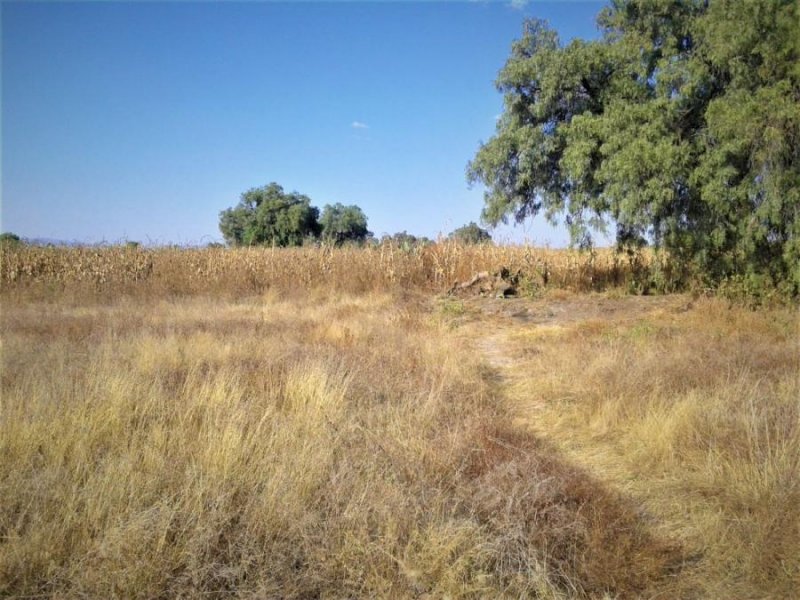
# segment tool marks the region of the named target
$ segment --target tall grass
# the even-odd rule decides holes
[[[260,293],[271,288],[283,289],[321,287],[331,290],[357,292],[410,288],[443,291],[481,271],[498,271],[502,268],[520,272],[530,286],[559,288],[580,291],[620,288],[642,291],[656,285],[665,289],[678,284],[680,279],[666,256],[646,251],[630,254],[607,250],[587,252],[552,250],[522,246],[468,246],[446,241],[433,245],[406,249],[390,244],[360,248],[304,248],[180,249],[176,248],[146,249],[123,247],[93,248],[73,248],[21,246],[3,248],[0,281],[3,285],[82,287],[103,290],[125,287],[130,291],[181,293],[214,292],[231,293]]]
[[[685,298],[664,308],[607,318],[580,319],[553,327],[518,326],[508,336],[518,375],[511,392],[520,419],[596,475],[639,498],[645,511],[655,517],[662,535],[675,535],[693,561],[683,574],[684,594],[710,598],[796,598],[800,585],[800,319],[794,310],[754,311],[709,299],[694,301],[687,310]]]
[[[5,597],[110,598],[240,597],[245,598],[337,598],[634,597],[670,587],[668,575],[680,560],[680,548],[653,535],[632,504],[581,469],[567,463],[534,436],[515,429],[480,360],[469,347],[458,347],[447,322],[431,313],[424,298],[384,295],[341,295],[322,289],[301,294],[268,294],[245,299],[121,297],[80,302],[5,300],[2,317],[2,408],[0,422],[0,594]]]
[[[623,297],[618,292],[667,269],[655,257],[442,244],[424,249],[177,250],[16,248],[3,250],[0,330],[0,597],[436,598],[791,598],[800,585],[800,320],[788,309],[752,311],[711,299]],[[522,269],[537,300],[435,303],[431,295],[481,270]],[[613,287],[613,294],[572,294]]]

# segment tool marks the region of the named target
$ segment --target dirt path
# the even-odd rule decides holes
[[[465,342],[473,345],[493,371],[506,399],[513,404],[525,403],[523,410],[537,411],[542,408],[541,404],[519,396],[515,387],[531,379],[531,375],[520,366],[524,361],[519,354],[512,337],[522,334],[548,331],[557,334],[569,329],[590,324],[611,328],[628,326],[649,317],[661,315],[666,312],[679,313],[690,309],[693,302],[686,296],[631,296],[613,297],[597,294],[564,295],[538,299],[515,298],[505,299],[476,297],[462,300],[465,316],[462,327]],[[526,415],[519,413],[518,422],[523,423]]]
[[[692,304],[688,296],[650,297],[613,297],[585,294],[537,299],[468,298],[464,300],[459,328],[465,344],[470,344],[481,356],[495,388],[496,397],[510,409],[513,426],[533,435],[553,450],[563,464],[579,469],[601,489],[611,490],[622,506],[633,507],[641,526],[650,538],[673,548],[680,548],[681,560],[674,568],[690,578],[680,592],[666,582],[667,597],[691,597],[694,581],[690,575],[699,554],[694,543],[688,543],[676,527],[680,522],[654,508],[646,485],[629,470],[624,459],[613,447],[564,430],[552,430],[548,424],[558,419],[563,407],[582,397],[581,382],[570,380],[567,372],[562,380],[564,397],[553,391],[553,375],[559,364],[551,362],[555,353],[566,352],[573,356],[584,348],[589,351],[599,335],[624,335],[647,323],[664,323],[691,309]]]
[[[536,439],[566,465],[584,472],[597,488],[607,490],[638,515],[640,527],[651,537],[680,548],[681,560],[657,598],[795,598],[797,588],[796,543],[789,523],[797,517],[789,507],[780,520],[772,516],[783,507],[798,505],[793,499],[796,463],[761,450],[779,437],[786,448],[797,448],[793,430],[783,428],[796,412],[793,372],[796,363],[795,314],[776,310],[758,315],[714,299],[692,301],[689,296],[619,297],[598,294],[572,295],[553,292],[541,299],[464,298],[447,310],[459,315],[455,333],[479,356],[497,403],[507,407],[513,430]]]

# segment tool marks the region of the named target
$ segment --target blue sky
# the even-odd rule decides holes
[[[317,207],[338,202],[360,205],[377,235],[402,231],[434,237],[480,217],[483,190],[468,187],[464,170],[480,144],[492,136],[503,102],[493,83],[527,17],[545,17],[564,39],[596,37],[595,18],[603,2],[342,2],[2,3],[2,229],[27,237],[89,242],[135,240],[153,243],[195,244],[219,240],[218,212],[237,203],[241,192],[276,180],[287,190],[308,194]],[[500,229],[494,237],[557,246],[566,244],[567,235],[538,218],[522,227]]]

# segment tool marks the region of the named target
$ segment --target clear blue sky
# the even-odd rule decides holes
[[[203,243],[219,239],[218,211],[236,204],[245,189],[276,181],[287,190],[308,194],[316,206],[339,202],[358,205],[367,213],[370,229],[378,235],[404,230],[433,237],[480,217],[483,189],[468,189],[464,170],[480,144],[492,135],[503,100],[492,84],[527,16],[547,18],[563,39],[596,37],[595,17],[604,3],[590,2],[532,2],[296,2],[122,3],[112,2],[2,3],[2,229],[27,237],[94,242],[130,239],[154,243]],[[567,235],[537,219],[525,227],[498,231],[501,238],[564,245]]]

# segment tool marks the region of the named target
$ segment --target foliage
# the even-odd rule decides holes
[[[432,240],[424,236],[418,237],[404,230],[391,235],[385,234],[381,239],[381,243],[392,245],[405,250],[410,250],[414,248],[427,246],[434,243]]]
[[[491,236],[487,230],[483,229],[473,222],[470,223],[455,230],[449,235],[449,238],[456,241],[467,244],[479,244],[489,242],[491,241]]]
[[[251,189],[242,194],[239,204],[220,213],[220,230],[227,243],[234,246],[272,245],[277,246],[301,246],[306,238],[318,236],[321,229],[318,221],[319,210],[312,206],[309,197],[295,192],[286,194],[281,186],[274,182],[266,186]]]
[[[9,232],[5,232],[0,235],[0,246],[15,246],[21,244],[21,238],[17,235],[13,233]]]
[[[800,9],[794,0],[718,0],[615,0],[598,17],[603,36],[599,41],[576,40],[564,46],[542,20],[528,21],[496,83],[505,96],[505,109],[495,136],[482,146],[468,168],[469,180],[486,184],[484,220],[493,225],[512,216],[518,221],[542,213],[553,223],[563,215],[576,245],[590,246],[594,231],[605,231],[612,223],[623,246],[648,239],[686,265],[693,264],[712,283],[733,276],[787,281],[800,292]]]
[[[340,203],[332,205],[326,205],[323,209],[320,221],[323,240],[334,245],[340,245],[346,242],[353,242],[362,243],[373,234],[367,230],[367,217],[359,207],[354,205],[345,206]]]

